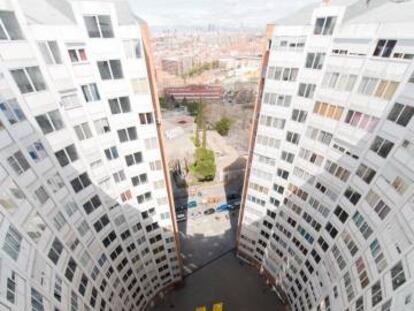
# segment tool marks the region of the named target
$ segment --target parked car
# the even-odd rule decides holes
[[[186,208],[193,208],[197,207],[197,202],[195,200],[191,200],[193,201],[189,201],[186,205],[183,206]]]
[[[177,213],[176,216],[177,222],[181,222],[186,221],[187,218],[186,217],[185,213]]]
[[[215,213],[215,209],[214,208],[210,208],[204,211],[204,215],[210,215],[214,213]]]
[[[226,203],[219,205],[216,209],[215,208],[216,212],[221,212],[234,210],[234,206],[230,204]]]

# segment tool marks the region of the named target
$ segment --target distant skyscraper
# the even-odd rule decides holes
[[[293,310],[343,310],[408,311],[414,309],[414,122],[412,117],[414,113],[414,26],[413,21],[414,1],[372,1],[367,4],[366,0],[333,0],[307,7],[295,14],[269,26],[265,53],[263,57],[263,76],[260,83],[260,95],[256,105],[238,235],[238,255],[257,266],[277,288],[285,293]]]
[[[0,310],[145,310],[159,292],[181,280],[173,202],[162,142],[157,92],[154,80],[147,26],[132,14],[126,1],[24,0],[1,1],[0,6]]]

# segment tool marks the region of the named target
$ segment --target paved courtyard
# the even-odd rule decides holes
[[[259,275],[258,271],[237,259],[232,251],[198,270],[185,278],[185,285],[183,288],[173,291],[168,295],[151,310],[156,311],[193,311],[200,306],[206,306],[207,310],[211,311],[214,303],[219,302],[223,302],[223,311],[283,311],[287,310],[282,306],[275,293],[269,289]]]
[[[187,213],[187,221],[179,223],[180,238],[181,244],[181,253],[183,260],[185,275],[189,274],[221,255],[233,249],[235,245],[236,228],[237,224],[238,211],[217,213],[210,215],[204,215],[203,212],[206,208],[198,208],[189,209]]]

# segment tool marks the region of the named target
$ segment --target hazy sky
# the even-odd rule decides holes
[[[290,13],[298,9],[307,4],[316,2],[319,0],[129,0],[136,14],[146,20],[149,25],[199,25],[212,24],[230,26],[238,26],[242,24],[249,27],[264,27],[264,25]]]

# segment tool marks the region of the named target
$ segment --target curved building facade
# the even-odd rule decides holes
[[[40,0],[0,0],[0,310],[38,310],[146,310],[157,294],[181,280],[181,269],[173,202],[161,135],[161,122],[147,27],[141,20],[132,14],[126,1]]]
[[[346,310],[405,311],[414,310],[414,183],[414,43],[413,22],[414,1],[356,0],[333,0],[310,6],[269,26],[263,57],[263,73],[253,119],[253,127],[238,231],[237,246],[238,256],[257,266],[260,271],[285,298],[293,310]]]

